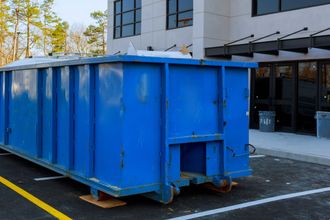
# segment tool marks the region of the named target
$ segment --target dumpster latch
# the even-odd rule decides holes
[[[6,131],[8,133],[12,133],[12,128],[7,128]]]
[[[245,98],[249,98],[250,92],[249,94],[249,90],[250,89],[246,88],[244,90],[244,96]]]

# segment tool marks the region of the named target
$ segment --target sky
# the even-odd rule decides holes
[[[55,0],[55,10],[60,17],[65,21],[69,22],[70,25],[77,23],[79,24],[84,23],[82,24],[88,25],[92,23],[92,19],[90,17],[90,13],[96,10],[101,10],[103,11],[107,9],[107,0]]]

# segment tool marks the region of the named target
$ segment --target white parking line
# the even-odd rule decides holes
[[[12,155],[12,153],[0,153],[0,156],[5,156]]]
[[[323,188],[319,189],[300,192],[283,195],[268,198],[249,202],[221,208],[202,212],[183,216],[175,218],[169,219],[170,220],[186,220],[198,218],[227,212],[239,209],[242,209],[250,207],[278,201],[290,199],[315,194],[327,192],[330,192],[330,187],[326,187],[328,188]]]
[[[53,180],[67,178],[66,176],[55,176],[53,177],[48,177],[36,178],[33,180],[38,181],[44,181]]]
[[[267,156],[264,155],[252,155],[248,157],[252,158],[262,158]]]

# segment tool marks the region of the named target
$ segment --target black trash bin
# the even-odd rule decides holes
[[[326,138],[330,139],[330,112],[324,112],[320,111],[316,113],[317,127],[317,137],[320,138]]]
[[[275,121],[276,113],[273,111],[260,111],[259,114],[259,130],[263,132],[274,132],[275,130]]]

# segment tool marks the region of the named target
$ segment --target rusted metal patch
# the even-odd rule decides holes
[[[204,187],[210,190],[220,193],[227,193],[231,191],[232,189],[232,187],[236,187],[238,184],[238,183],[233,181],[231,184],[227,184],[227,181],[224,181],[223,185],[221,187],[217,187],[213,184],[211,183],[207,183],[203,184]]]

